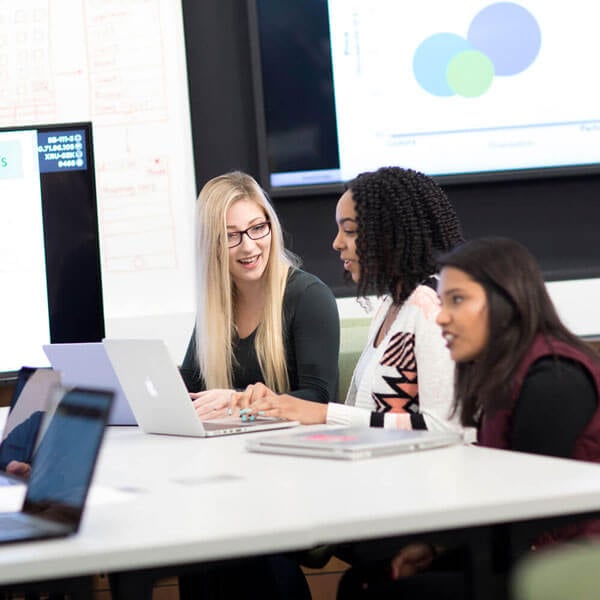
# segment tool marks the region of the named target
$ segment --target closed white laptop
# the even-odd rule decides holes
[[[173,362],[166,346],[162,340],[136,339],[105,339],[103,343],[109,358],[141,429],[147,433],[207,437],[283,428],[298,425],[297,421],[261,418],[252,422],[243,422],[238,417],[216,420],[201,421],[197,416],[182,378],[177,367]]]
[[[342,427],[338,428],[330,428],[299,430],[287,434],[267,436],[247,441],[247,449],[252,451],[313,457],[353,460],[383,456],[423,450],[462,443],[463,439],[462,434],[455,432],[443,432],[420,430],[395,430],[367,427]]]
[[[105,389],[113,391],[115,395],[108,423],[110,425],[137,425],[136,420],[103,345],[100,341],[90,343],[60,343],[44,345],[43,349],[54,370],[59,371],[61,376],[61,383],[65,386],[73,386]]]

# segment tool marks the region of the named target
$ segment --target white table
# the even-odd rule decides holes
[[[0,584],[208,561],[305,548],[318,544],[484,526],[536,518],[594,511],[600,509],[600,465],[466,446],[459,446],[355,462],[256,454],[244,451],[246,435],[207,439],[146,435],[135,428],[111,428],[107,433],[95,479],[96,490],[88,505],[80,533],[68,539],[11,545],[0,548]],[[99,491],[120,490],[105,498]]]

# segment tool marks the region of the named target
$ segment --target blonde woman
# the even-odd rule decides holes
[[[182,365],[182,374],[190,391],[199,417],[203,419],[223,417],[229,413],[232,393],[259,381],[279,393],[288,393],[298,398],[324,403],[337,400],[339,320],[335,298],[327,286],[316,277],[299,269],[297,260],[284,246],[281,225],[264,192],[253,178],[241,172],[231,172],[210,180],[200,192],[197,208],[197,313],[195,329]]]

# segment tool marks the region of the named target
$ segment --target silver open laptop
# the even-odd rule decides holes
[[[234,417],[218,420],[199,421],[179,371],[173,362],[166,346],[162,340],[136,339],[105,339],[103,343],[112,365],[141,429],[149,433],[207,437],[283,428],[299,425],[297,421],[264,418],[253,422],[243,422],[238,418]]]
[[[106,354],[106,350],[101,342],[93,342],[91,343],[59,343],[43,345],[43,349],[54,370],[60,372],[61,381],[64,386],[72,386],[107,389],[112,390],[115,394],[108,423],[110,425],[137,425],[136,420],[118,380],[111,363]]]
[[[247,449],[260,452],[303,456],[352,460],[377,457],[416,451],[462,443],[463,439],[461,433],[446,431],[442,432],[421,430],[395,430],[367,427],[342,427],[338,428],[325,428],[302,430],[279,435],[266,436],[247,442]]]

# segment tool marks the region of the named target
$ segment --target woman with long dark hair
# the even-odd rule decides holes
[[[454,410],[463,425],[477,427],[479,444],[490,447],[600,462],[600,356],[562,323],[547,292],[541,272],[534,258],[524,246],[510,239],[484,238],[464,243],[439,259],[440,275],[438,290],[442,305],[437,320],[456,367]],[[402,548],[391,561],[388,576],[375,581],[362,571],[349,572],[342,580],[337,598],[386,598],[456,600],[465,598],[467,581],[461,548],[447,550],[424,543],[413,543]],[[595,520],[551,530],[530,541],[535,546],[600,535],[600,521]]]
[[[600,461],[600,414],[598,410],[600,383],[600,356],[562,323],[547,292],[540,269],[532,255],[520,243],[504,238],[484,238],[467,243],[441,258],[440,293],[442,309],[437,319],[456,365],[455,407],[463,424],[477,426],[481,445],[557,456]]]

